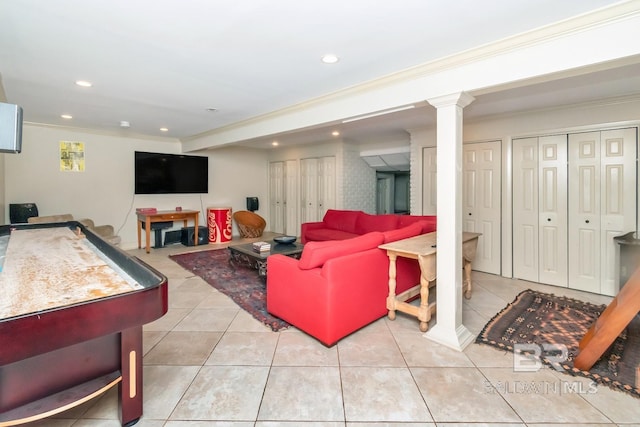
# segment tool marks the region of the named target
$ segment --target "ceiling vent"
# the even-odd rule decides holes
[[[372,168],[378,171],[384,172],[409,171],[410,169],[410,151],[408,147],[403,147],[401,148],[389,149],[385,150],[365,151],[360,153],[361,158]]]

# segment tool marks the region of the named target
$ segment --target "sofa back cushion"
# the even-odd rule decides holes
[[[401,227],[418,222],[423,223],[423,233],[426,233],[436,231],[437,227],[437,216],[433,215],[422,216],[414,215],[401,215],[399,218],[399,226]]]
[[[358,234],[363,234],[374,231],[378,231],[382,232],[390,230],[396,229],[398,225],[398,215],[389,214],[383,215],[373,215],[365,213],[361,213],[358,217],[356,224],[355,232]]]
[[[324,216],[323,221],[326,228],[328,228],[351,233],[356,233],[356,222],[360,214],[364,214],[362,211],[352,210],[340,210],[328,209]]]
[[[350,239],[337,241],[311,242],[305,244],[301,257],[298,263],[298,267],[304,270],[321,267],[327,260],[338,257],[375,248],[384,242],[384,237],[382,233],[378,232],[373,232]]]
[[[408,238],[416,236],[423,233],[422,232],[423,227],[421,222],[416,222],[416,223],[397,229],[383,232],[384,238],[384,243],[387,243]]]

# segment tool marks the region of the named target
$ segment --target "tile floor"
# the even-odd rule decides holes
[[[395,321],[381,319],[328,348],[293,327],[276,334],[254,319],[225,296],[169,259],[168,254],[193,250],[179,244],[146,253],[142,250],[129,251],[162,272],[170,279],[169,313],[144,328],[144,415],[137,425],[141,427],[275,427],[286,426],[321,427],[413,427],[474,425],[529,426],[558,425],[585,426],[640,425],[640,400],[603,387],[593,388],[588,382],[545,368],[533,373],[514,372],[512,354],[473,343],[463,352],[457,352],[432,342],[422,336],[416,320],[399,313]],[[609,299],[594,295],[473,272],[473,299],[464,302],[463,323],[476,335],[487,321],[523,290],[529,288],[570,296],[596,303],[607,303]],[[68,427],[119,427],[116,391],[111,390],[86,404],[27,426]]]

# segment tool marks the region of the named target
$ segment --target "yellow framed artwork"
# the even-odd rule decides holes
[[[84,142],[60,141],[60,171],[84,172],[85,168],[84,147]]]

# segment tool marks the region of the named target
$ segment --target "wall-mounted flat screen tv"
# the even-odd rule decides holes
[[[135,151],[135,194],[176,194],[199,193],[208,193],[208,157],[174,154],[170,154]]]

